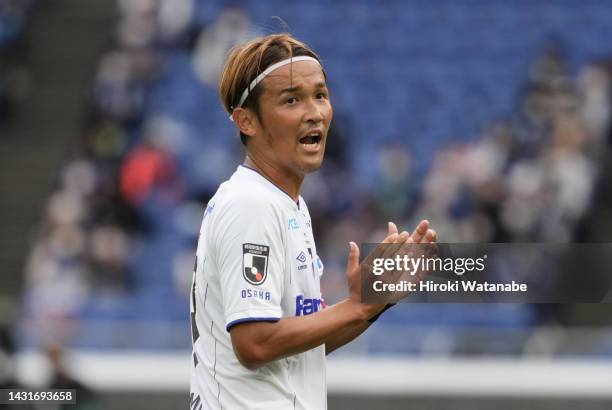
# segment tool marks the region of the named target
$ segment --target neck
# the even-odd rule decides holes
[[[298,202],[301,187],[304,177],[303,175],[298,175],[284,171],[271,165],[263,160],[254,159],[248,152],[243,165],[244,165],[257,171],[267,179],[290,196],[295,202]]]

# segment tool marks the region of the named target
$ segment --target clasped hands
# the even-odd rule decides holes
[[[407,287],[399,291],[377,293],[373,291],[372,284],[376,281],[381,281],[388,285],[415,283],[425,279],[430,272],[425,269],[423,265],[418,269],[414,271],[406,269],[406,264],[390,263],[386,265],[387,269],[380,275],[374,274],[373,268],[377,259],[382,259],[383,262],[391,259],[395,261],[420,258],[431,258],[437,256],[437,232],[429,227],[429,221],[423,219],[411,234],[407,231],[399,232],[396,223],[388,222],[388,236],[359,264],[360,250],[356,243],[351,241],[346,273],[350,296],[351,300],[377,305],[382,309],[386,304],[395,303],[412,293]]]

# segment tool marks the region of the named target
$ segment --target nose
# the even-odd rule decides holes
[[[319,101],[314,100],[310,99],[306,105],[305,117],[304,118],[306,122],[310,122],[316,124],[322,122],[325,117],[323,104]]]

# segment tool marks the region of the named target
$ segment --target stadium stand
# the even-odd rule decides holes
[[[136,2],[118,1],[120,13],[116,44],[101,58],[92,90],[91,112],[75,155],[64,165],[59,184],[48,202],[43,230],[31,253],[27,269],[30,284],[24,297],[30,321],[81,319],[80,325],[65,336],[67,344],[78,347],[188,348],[188,292],[195,246],[205,203],[221,181],[229,176],[242,157],[240,143],[217,98],[216,83],[225,52],[234,44],[254,34],[282,29],[282,24],[269,16],[280,16],[291,32],[319,51],[328,73],[336,116],[329,154],[323,170],[306,181],[303,195],[309,202],[326,269],[323,285],[327,300],[334,302],[343,296],[346,241],[375,241],[388,219],[397,219],[402,226],[413,226],[415,218],[430,218],[444,242],[587,241],[597,237],[588,215],[598,208],[593,196],[606,187],[598,183],[608,156],[610,108],[608,98],[611,47],[603,39],[612,36],[612,9],[602,1],[566,2],[556,4],[519,2],[389,1],[381,5],[365,1],[308,2],[172,0]],[[353,348],[375,353],[515,354],[521,352],[535,326],[557,318],[539,306],[429,305],[409,304],[395,307],[377,323],[382,332],[401,327],[412,335],[409,343],[383,345],[367,337]],[[30,328],[21,335],[26,345],[41,344],[41,335]],[[172,327],[177,334],[162,334],[160,322]],[[131,326],[130,337],[117,336]],[[490,337],[474,337],[475,328]],[[517,338],[506,338],[510,329]],[[597,223],[610,225],[610,218]]]

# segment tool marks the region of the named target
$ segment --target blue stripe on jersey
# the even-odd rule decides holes
[[[229,332],[230,328],[235,325],[238,324],[248,322],[276,322],[280,320],[280,318],[272,317],[252,317],[250,318],[244,318],[235,320],[231,322],[226,326],[226,330]]]

